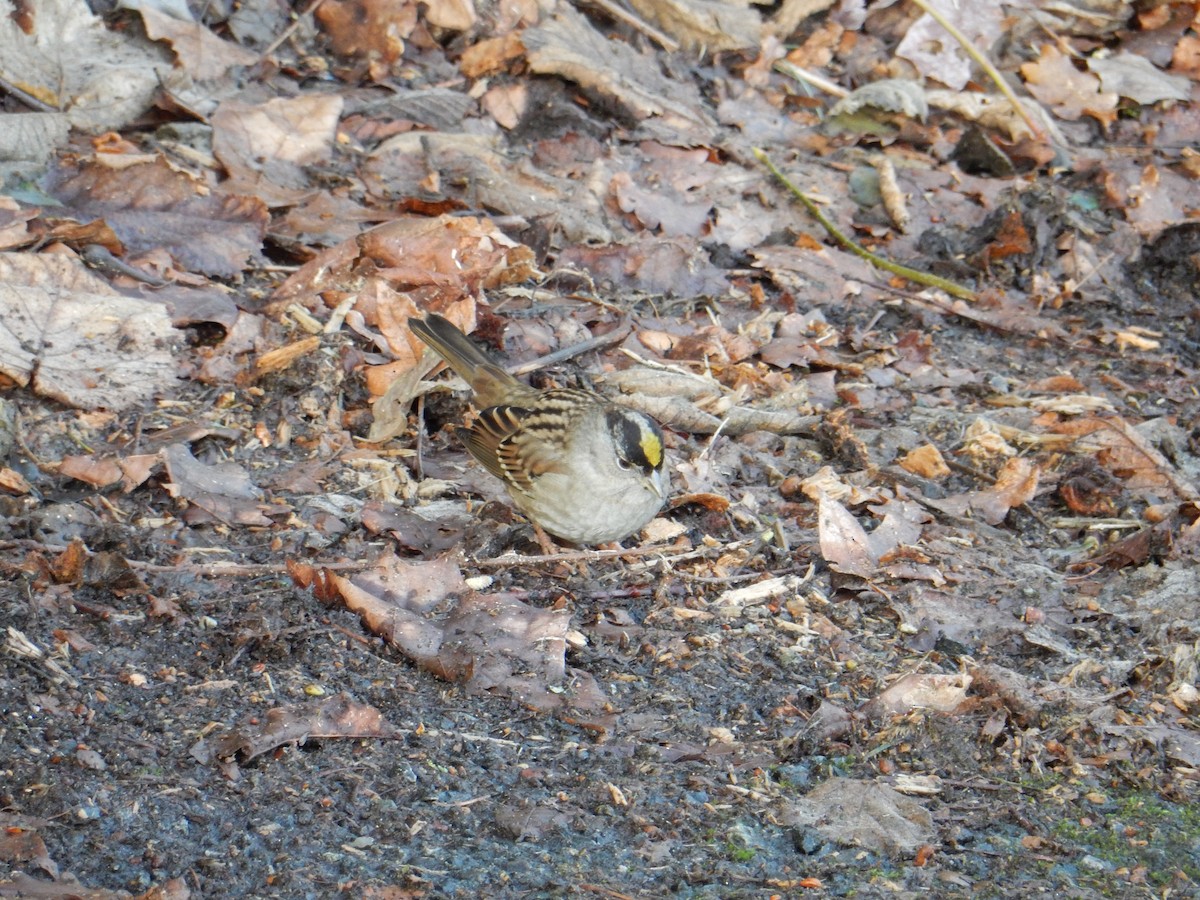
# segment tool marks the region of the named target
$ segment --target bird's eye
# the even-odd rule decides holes
[[[618,467],[623,470],[627,470],[632,469],[633,465],[630,461],[623,457],[618,455],[617,460]]]

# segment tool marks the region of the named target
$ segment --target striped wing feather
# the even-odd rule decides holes
[[[597,403],[594,395],[572,390],[559,390],[542,393],[535,409],[507,405],[490,407],[482,411],[472,426],[458,431],[469,452],[490,472],[518,490],[530,491],[536,478],[549,472],[566,471],[564,434],[569,433],[579,417]]]

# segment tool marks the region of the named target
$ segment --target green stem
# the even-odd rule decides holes
[[[976,300],[976,294],[968,288],[943,278],[898,264],[872,253],[846,236],[820,209],[813,201],[802,192],[778,169],[763,150],[755,147],[752,152],[768,169],[806,208],[810,213],[842,247],[879,268],[916,283],[938,288],[955,297],[968,300]]]

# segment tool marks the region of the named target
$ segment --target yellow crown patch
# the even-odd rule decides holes
[[[663,445],[657,434],[645,429],[640,442],[640,447],[647,461],[652,467],[657,468],[662,464],[663,456]]]

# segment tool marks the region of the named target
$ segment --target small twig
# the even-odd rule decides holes
[[[976,300],[976,294],[968,288],[946,279],[898,264],[872,253],[846,236],[820,209],[815,203],[795,186],[775,165],[762,149],[753,148],[754,155],[806,208],[810,213],[842,247],[879,268],[900,276],[910,281],[940,289],[953,296],[968,300]]]
[[[326,0],[314,0],[307,9],[296,16],[294,20],[281,34],[277,39],[267,46],[259,58],[260,63],[265,60],[277,50],[298,29],[304,18],[314,13]]]
[[[483,560],[471,560],[471,565],[487,568],[501,568],[522,565],[563,562],[590,561],[627,557],[646,556],[656,554],[661,554],[670,549],[670,545],[654,545],[627,549],[566,551],[559,553],[536,555],[509,555]]]
[[[729,416],[727,415],[720,420],[720,421],[703,449],[698,455],[697,459],[703,459],[711,452],[722,431],[729,422]]]
[[[62,110],[46,103],[4,78],[0,76],[0,90],[13,96],[29,107],[40,112],[55,113],[61,113]]]
[[[657,43],[665,50],[669,52],[676,52],[680,47],[679,43],[665,34],[610,0],[588,0],[591,4],[603,10],[609,15],[641,32]]]
[[[708,383],[714,383],[711,377],[707,379],[683,367],[664,363],[645,358],[633,351],[622,347],[621,352],[640,365],[649,369],[683,375]]]
[[[721,784],[719,789],[760,802],[774,802],[775,798],[767,794],[760,791],[732,784]]]
[[[1101,531],[1124,530],[1142,527],[1142,521],[1132,519],[1073,517],[1058,517],[1049,521],[1054,528],[1067,529],[1083,529],[1091,531]]]
[[[794,79],[811,85],[842,100],[849,95],[849,91],[837,84],[802,68],[786,60],[779,60],[774,65],[775,70]]]
[[[938,10],[925,0],[913,0],[914,4],[927,13],[953,37],[970,57],[978,64],[1012,105],[1014,109],[1026,124],[1036,139],[1043,142],[1047,140],[1044,130],[1035,123],[1026,108],[1018,99],[1007,82],[987,57],[952,23]]]
[[[602,885],[598,885],[589,883],[580,883],[575,886],[580,890],[595,893],[614,900],[637,900],[634,895],[623,893]]]
[[[618,343],[624,340],[632,330],[632,326],[627,323],[612,332],[583,341],[542,356],[514,368],[507,369],[513,376],[522,376],[541,369],[547,366],[554,365],[592,351]]]
[[[156,564],[123,557],[126,564],[132,569],[153,574],[188,574],[204,577],[230,576],[249,577],[288,574],[287,564],[255,564],[217,563],[206,565],[197,565],[190,563],[171,565]],[[18,549],[35,550],[50,553],[61,553],[68,549],[67,545],[53,544],[27,539],[0,541],[0,550]],[[368,562],[312,562],[311,566],[336,571],[354,571],[370,566]],[[203,551],[209,548],[189,548],[189,552]],[[218,549],[213,552],[226,552]]]

